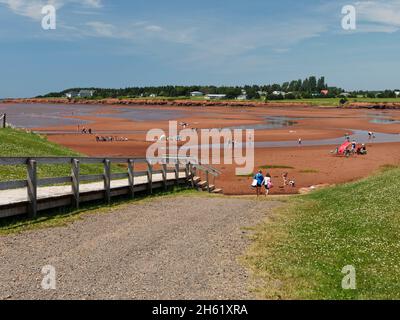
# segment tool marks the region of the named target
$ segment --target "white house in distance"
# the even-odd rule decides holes
[[[78,93],[76,92],[68,92],[67,94],[66,92],[66,97],[70,99],[78,97]]]
[[[209,100],[217,100],[224,99],[226,98],[226,94],[207,94],[205,98]]]
[[[394,92],[397,98],[398,96],[399,98],[400,92],[400,91],[394,91]]]
[[[70,99],[73,98],[89,98],[93,97],[95,91],[93,90],[81,90],[78,92],[70,92],[66,93],[66,97]]]
[[[88,98],[93,97],[95,91],[93,90],[81,90],[78,94],[79,97],[82,98]]]
[[[193,97],[200,97],[204,96],[204,93],[199,91],[194,91],[189,94]]]
[[[286,95],[286,92],[280,91],[273,91],[272,94],[276,96],[281,96],[279,95],[284,96]]]
[[[248,99],[247,92],[245,90],[241,90],[241,95],[237,96],[236,99],[238,100],[242,100],[240,101],[246,100]]]

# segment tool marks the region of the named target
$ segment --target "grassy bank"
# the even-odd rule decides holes
[[[72,151],[59,145],[49,142],[46,137],[35,134],[9,128],[4,129],[0,129],[0,156],[5,157],[23,156],[27,157],[32,156],[83,156],[80,154]],[[71,170],[69,165],[38,165],[38,176],[42,178],[45,177],[58,177],[70,175]],[[25,166],[0,166],[0,181],[9,181],[13,180],[26,179],[26,170]],[[101,165],[82,165],[81,170],[82,174],[98,174],[102,173],[103,169]]]
[[[357,182],[318,191],[308,195],[292,199],[287,206],[279,210],[264,223],[257,227],[253,245],[245,258],[245,263],[249,265],[263,282],[258,291],[262,298],[284,299],[400,299],[400,222],[400,168],[386,168],[382,173]],[[342,290],[342,280],[345,275],[340,272],[347,265],[355,266],[357,290]]]

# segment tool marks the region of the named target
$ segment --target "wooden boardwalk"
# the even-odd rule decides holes
[[[16,189],[6,190],[0,191],[0,206],[16,204],[29,201],[26,187]],[[41,200],[69,195],[73,196],[72,186],[61,186],[39,187],[37,190],[37,199]],[[80,192],[85,193],[99,191],[104,191],[104,182],[95,182],[93,183],[80,184]],[[111,189],[126,188],[130,186],[128,179],[111,180]],[[134,184],[135,186],[146,185],[148,182],[148,176],[141,176],[135,178]],[[153,183],[163,182],[163,178],[162,174],[153,174]],[[167,173],[167,181],[175,181],[175,173]],[[179,173],[179,178],[182,179],[186,177],[185,173]]]
[[[135,197],[135,193],[142,192],[152,193],[154,189],[162,189],[166,191],[170,186],[185,185],[196,187],[194,177],[199,172],[204,172],[205,178],[201,187],[211,193],[216,187],[209,183],[209,176],[217,176],[221,173],[208,166],[204,166],[197,163],[192,163],[190,158],[173,158],[163,159],[162,163],[158,163],[159,170],[155,170],[156,164],[153,159],[135,158],[99,158],[79,157],[75,158],[67,157],[36,157],[32,158],[16,157],[0,157],[0,166],[26,165],[27,179],[23,180],[0,182],[0,218],[27,214],[34,219],[39,211],[65,207],[74,207],[78,210],[81,203],[103,200],[107,204],[111,203],[111,198],[121,196]],[[37,166],[45,164],[50,165],[71,165],[71,176],[45,178],[39,178],[37,174]],[[101,164],[105,167],[103,174],[93,175],[81,175],[80,170],[80,164]],[[111,173],[111,164],[126,165],[126,173]],[[148,169],[143,171],[137,171],[136,167],[137,163]]]

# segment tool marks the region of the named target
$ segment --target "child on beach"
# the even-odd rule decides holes
[[[282,175],[283,182],[283,186],[286,186],[288,183],[288,172],[284,172]]]
[[[268,173],[267,173],[264,179],[263,183],[266,190],[265,196],[266,196],[270,193],[269,192],[273,185],[272,186],[271,175]]]

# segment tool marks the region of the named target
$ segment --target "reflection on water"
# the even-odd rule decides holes
[[[7,113],[7,119],[9,123],[18,128],[28,128],[56,126],[87,124],[91,122],[82,120],[70,118],[76,116],[88,116],[97,110],[98,106],[85,105],[84,107],[75,105],[25,104],[0,104],[0,113]]]
[[[34,128],[89,124],[92,122],[73,118],[72,117],[95,117],[118,118],[139,121],[175,120],[185,116],[187,113],[180,110],[173,110],[151,107],[135,107],[129,108],[106,106],[116,111],[118,113],[100,114],[95,113],[105,106],[99,105],[76,105],[70,104],[66,105],[60,104],[0,104],[0,113],[7,113],[7,118],[9,123],[16,127],[29,129]]]
[[[370,123],[381,124],[400,124],[400,121],[398,120],[393,119],[389,118],[375,118],[370,121]]]
[[[249,129],[260,130],[267,130],[278,129],[292,126],[298,123],[299,122],[296,121],[304,119],[302,118],[289,117],[281,116],[270,116],[263,118],[265,119],[265,123],[260,124],[244,125],[228,127],[228,129],[240,129],[245,130]]]
[[[134,121],[169,121],[176,120],[183,117],[188,116],[188,113],[183,110],[172,110],[159,108],[149,107],[138,107],[134,106],[136,107],[126,108],[117,107],[118,113],[116,114],[103,114],[97,115],[98,117],[115,118],[126,119]]]
[[[367,114],[367,116],[373,119],[369,121],[371,122],[369,123],[380,124],[400,124],[400,120],[398,120],[394,119],[392,114],[388,113],[371,113]]]

